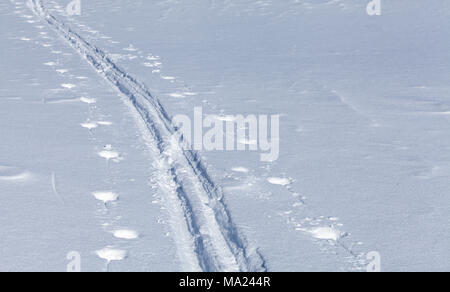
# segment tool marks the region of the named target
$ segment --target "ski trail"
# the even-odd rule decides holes
[[[142,136],[154,157],[158,171],[156,179],[160,187],[167,195],[168,207],[171,213],[171,225],[174,230],[181,260],[186,264],[185,269],[190,270],[217,271],[266,271],[266,265],[264,260],[257,250],[249,248],[245,240],[236,228],[224,203],[222,191],[210,178],[197,153],[186,149],[181,141],[174,142],[173,137],[175,130],[170,118],[158,100],[149,91],[145,86],[119,67],[101,50],[88,42],[63,22],[55,17],[46,10],[42,0],[28,0],[28,5],[34,13],[48,23],[51,28],[77,51],[102,76],[127,99],[127,103],[134,111]]]

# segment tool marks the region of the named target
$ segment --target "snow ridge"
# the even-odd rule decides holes
[[[221,188],[213,182],[197,153],[184,147],[183,141],[174,141],[173,136],[176,130],[169,116],[157,98],[152,95],[145,85],[138,81],[118,66],[101,50],[88,42],[62,21],[56,18],[46,10],[42,0],[29,0],[28,5],[34,13],[48,23],[51,28],[94,67],[97,72],[113,85],[122,96],[126,97],[126,101],[133,110],[144,139],[150,151],[154,156],[159,171],[155,180],[159,183],[159,187],[167,194],[168,208],[171,214],[171,224],[181,259],[184,263],[187,270],[217,271],[267,271],[266,264],[262,256],[256,248],[250,248],[246,241],[235,226],[223,201],[223,194]]]

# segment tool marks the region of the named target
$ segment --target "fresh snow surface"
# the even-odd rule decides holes
[[[68,0],[7,0],[0,3],[1,36],[0,53],[0,271],[65,271],[74,255],[80,255],[81,271],[365,271],[374,252],[380,256],[382,271],[450,271],[450,162],[449,35],[450,2],[442,0],[420,1],[382,0],[382,15],[370,16],[365,12],[369,0],[191,0],[81,0],[81,15],[67,15]],[[195,109],[201,107],[204,115],[214,115],[216,123],[235,123],[238,115],[280,115],[279,158],[265,163],[257,151],[195,151],[174,136],[178,129],[172,119],[178,115],[193,117]],[[259,141],[250,137],[236,140],[237,145],[257,148]]]

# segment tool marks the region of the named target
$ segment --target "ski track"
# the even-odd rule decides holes
[[[174,141],[173,136],[176,132],[169,116],[158,100],[149,91],[145,86],[119,67],[100,49],[91,44],[75,32],[66,24],[49,13],[42,0],[28,0],[28,6],[36,15],[42,19],[61,37],[74,49],[103,77],[125,98],[126,102],[134,112],[137,123],[144,140],[156,160],[152,163],[159,170],[154,179],[162,190],[167,196],[167,202],[171,215],[171,224],[177,245],[180,258],[184,265],[183,269],[191,271],[197,270],[208,271],[267,271],[266,263],[257,248],[250,248],[247,243],[234,224],[224,203],[222,189],[212,181],[197,153],[184,147],[183,141]],[[103,250],[98,252],[108,261],[125,259],[126,255],[121,251],[109,250]],[[76,85],[63,83],[62,88],[71,89]],[[106,157],[99,154],[107,160],[110,156]]]

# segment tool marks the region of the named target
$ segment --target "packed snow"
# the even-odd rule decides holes
[[[76,1],[62,0],[9,0],[0,2],[1,35],[0,88],[0,271],[369,271],[449,271],[450,167],[450,108],[448,82],[450,59],[448,44],[449,1],[381,1],[381,9],[367,4],[378,1],[336,0],[230,1],[114,0]]]

